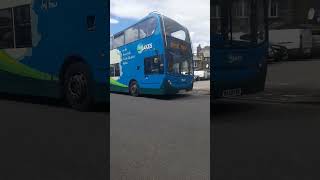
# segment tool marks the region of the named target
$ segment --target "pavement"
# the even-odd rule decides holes
[[[133,98],[127,95],[115,94],[111,95],[112,111],[111,128],[106,127],[109,120],[109,114],[104,106],[97,106],[96,111],[84,113],[76,111],[64,106],[62,102],[52,99],[0,94],[0,112],[1,116],[0,127],[0,138],[1,145],[0,166],[1,170],[0,179],[13,180],[20,179],[47,180],[68,180],[72,179],[83,180],[106,179],[106,153],[109,149],[106,139],[111,129],[111,161],[112,179],[138,179],[156,177],[166,179],[208,179],[209,173],[209,130],[210,126],[209,115],[209,96],[202,92],[198,93],[194,91],[170,97],[145,97]]]
[[[194,82],[193,93],[203,94],[208,95],[210,95],[210,80],[207,80],[203,81],[196,81]]]
[[[319,148],[320,126],[320,98],[319,94],[320,90],[319,72],[320,60],[306,60],[304,61],[291,61],[272,64],[269,67],[265,92],[253,95],[235,98],[221,99],[211,106],[212,110],[211,129],[211,148],[213,160],[211,164],[213,179],[222,180],[242,180],[297,179],[304,179],[311,180],[320,178],[318,171],[320,167],[318,163],[320,160]]]
[[[154,96],[134,97],[123,94],[111,94],[111,180],[117,180],[130,179],[130,180],[153,179],[157,180],[164,179],[168,180],[187,179],[196,179],[205,180],[209,179],[210,155],[210,96],[193,92],[189,92],[179,94],[175,96],[165,97]]]
[[[316,59],[311,60],[293,61],[286,62],[282,62],[274,64],[269,65],[268,75],[266,82],[266,88],[264,92],[247,96],[245,96],[235,99],[254,99],[258,101],[280,102],[285,103],[302,103],[306,104],[311,103],[315,104],[320,103],[320,80],[316,79],[319,77],[318,67],[320,67],[320,60]]]

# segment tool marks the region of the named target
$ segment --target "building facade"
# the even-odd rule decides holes
[[[269,20],[271,27],[276,27],[282,25],[296,25],[314,23],[312,24],[318,25],[320,22],[320,0],[303,0],[305,1],[297,0],[268,0],[268,12]],[[232,15],[238,20],[233,22],[236,23],[236,27],[245,27],[249,25],[250,21],[250,4],[251,0],[232,0]],[[221,18],[221,10],[218,4],[213,7],[213,22],[217,19]],[[308,20],[308,13],[311,8],[315,8],[315,17],[313,21]]]
[[[289,28],[309,28],[312,30],[313,38],[313,55],[319,56],[320,44],[320,0],[303,0],[305,1],[297,0],[272,0],[276,6],[277,16],[273,17],[269,16],[270,28],[273,29],[284,28],[282,29]]]
[[[210,68],[210,46],[206,46],[202,48],[200,44],[197,48],[197,51],[193,58],[194,62],[194,70],[209,70]]]
[[[269,25],[270,29],[278,29],[295,28],[306,27],[311,29],[313,33],[313,44],[314,52],[319,52],[320,48],[320,0],[268,0],[268,11]],[[237,20],[233,22],[234,32],[246,32],[246,28],[250,27],[250,4],[251,0],[233,0],[232,5],[232,13]],[[213,31],[219,32],[221,14],[221,10],[218,4],[213,7]]]

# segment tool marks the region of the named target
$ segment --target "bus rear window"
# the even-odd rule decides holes
[[[152,17],[145,20],[131,27],[126,30],[119,33],[115,36],[114,35],[114,39],[110,38],[110,40],[113,46],[112,49],[114,49],[136,41],[150,36],[155,32],[157,25],[157,19]]]
[[[165,33],[166,35],[174,38],[179,39],[183,41],[190,42],[190,39],[189,34],[186,28],[185,28],[175,21],[171,19],[164,16],[163,18],[165,29]]]

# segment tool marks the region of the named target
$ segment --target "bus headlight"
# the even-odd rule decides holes
[[[168,84],[171,85],[172,85],[172,82],[169,80],[167,80]]]

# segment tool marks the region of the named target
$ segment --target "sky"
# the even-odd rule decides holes
[[[210,45],[210,0],[110,0],[110,13],[111,11],[110,22],[111,26],[110,27],[111,35],[118,32],[133,24],[149,14],[150,12],[155,11],[159,12],[173,19],[189,29],[191,38],[193,45],[193,51],[196,51],[196,48],[200,43],[202,47]]]

